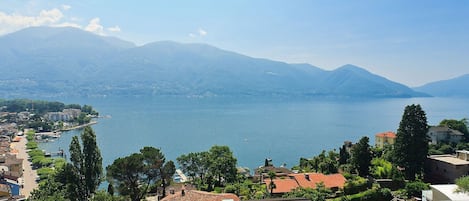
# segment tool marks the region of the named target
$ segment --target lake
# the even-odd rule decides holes
[[[107,119],[98,119],[99,123],[93,126],[103,158],[103,162],[106,167],[117,158],[135,153],[144,146],[152,146],[160,148],[168,160],[174,160],[182,154],[207,150],[214,145],[228,145],[238,160],[238,166],[248,167],[252,170],[263,164],[266,157],[272,158],[275,165],[286,164],[288,168],[297,165],[300,157],[311,157],[325,150],[337,149],[347,140],[356,142],[363,136],[370,136],[370,144],[374,146],[374,135],[380,132],[397,130],[405,106],[411,104],[420,104],[427,115],[428,123],[433,126],[445,118],[458,119],[469,117],[469,99],[427,98],[352,100],[348,99],[329,100],[247,99],[209,98],[204,99],[186,98],[138,97],[116,97],[106,98],[61,99],[66,103],[90,104],[102,115],[112,115]],[[63,148],[67,150],[72,136],[80,134],[81,131],[64,132],[62,137],[53,142],[39,144],[42,149],[53,151]]]

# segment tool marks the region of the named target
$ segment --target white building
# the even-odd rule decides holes
[[[422,191],[422,201],[469,201],[469,194],[463,193],[459,193],[455,192],[457,188],[457,185],[453,184],[446,184],[442,185],[430,185],[431,189],[432,190]]]

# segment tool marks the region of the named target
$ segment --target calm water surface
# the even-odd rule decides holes
[[[118,98],[62,99],[67,103],[90,104],[103,115],[112,115],[110,119],[98,119],[99,123],[93,126],[102,153],[105,167],[115,159],[136,152],[145,145],[161,148],[167,159],[174,160],[182,154],[207,150],[214,145],[228,145],[238,159],[238,165],[253,169],[263,164],[265,157],[271,157],[276,165],[286,164],[290,167],[297,164],[300,157],[311,157],[323,150],[338,148],[345,140],[356,141],[363,136],[370,136],[370,142],[374,144],[374,135],[379,132],[397,130],[405,106],[411,104],[421,104],[426,113],[429,124],[436,124],[444,118],[460,119],[469,116],[469,99],[427,98],[399,99],[349,100],[238,100],[215,98],[208,99],[162,98],[149,97],[143,98]],[[41,148],[52,152],[61,148],[68,149],[72,135],[79,135],[81,131],[64,132],[62,137],[54,142],[40,144]]]

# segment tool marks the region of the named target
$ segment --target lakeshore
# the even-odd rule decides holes
[[[96,121],[91,121],[91,122],[84,124],[75,126],[68,128],[61,129],[60,131],[69,131],[83,128],[87,126],[89,126],[99,123]]]

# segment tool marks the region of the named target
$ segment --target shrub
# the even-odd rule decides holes
[[[409,197],[420,197],[422,193],[422,190],[429,190],[430,188],[429,184],[425,183],[421,181],[413,181],[415,182],[406,183],[404,190],[405,190],[405,194]]]
[[[367,179],[366,179],[362,177],[356,177],[346,182],[344,188],[344,193],[347,195],[355,194],[366,190],[368,185],[367,183]]]

